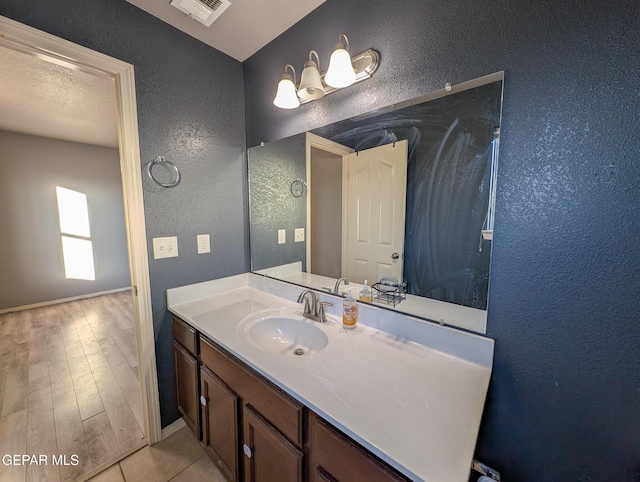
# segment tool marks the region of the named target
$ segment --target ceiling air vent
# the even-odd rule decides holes
[[[230,2],[227,0],[171,0],[170,4],[208,27],[230,6]]]

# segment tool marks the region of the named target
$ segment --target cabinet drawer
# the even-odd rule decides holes
[[[197,335],[196,330],[191,327],[185,322],[174,316],[172,316],[172,328],[173,338],[176,340],[194,356],[197,356]]]
[[[303,405],[247,367],[218,346],[201,336],[200,341],[200,354],[202,363],[238,394],[245,404],[249,404],[291,441],[299,447],[303,446],[303,423],[304,409]]]
[[[310,470],[313,481],[363,482],[405,482],[409,480],[381,461],[332,427],[326,422],[313,413],[309,415],[310,428],[311,464]]]

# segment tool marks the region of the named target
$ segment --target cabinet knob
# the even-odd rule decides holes
[[[200,396],[200,401],[201,405],[206,406],[207,404],[207,400],[204,396]]]
[[[243,447],[243,451],[245,455],[249,458],[253,457],[252,456],[252,451],[250,447],[246,444],[244,444]]]

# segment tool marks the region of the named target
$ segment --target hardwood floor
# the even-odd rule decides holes
[[[141,397],[139,383],[131,296],[129,291],[0,315],[0,454],[46,456],[46,462],[14,464],[0,463],[0,481],[47,480],[83,480],[88,473],[117,456],[138,446],[143,440]]]

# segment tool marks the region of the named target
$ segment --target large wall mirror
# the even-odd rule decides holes
[[[301,285],[342,295],[350,288],[356,298],[365,280],[372,288],[373,304],[444,324],[484,333],[486,322],[504,75],[501,72],[452,86],[410,101],[249,149],[248,153],[251,253],[252,271]]]

